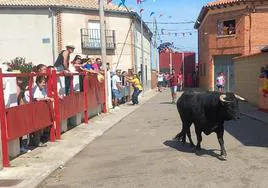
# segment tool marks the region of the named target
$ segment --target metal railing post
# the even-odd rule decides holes
[[[10,166],[9,165],[8,149],[7,132],[7,124],[6,119],[5,106],[3,86],[3,77],[2,70],[0,67],[0,114],[1,128],[1,132],[2,148],[3,166],[6,167]]]
[[[84,91],[83,89],[84,97],[84,101],[85,99],[84,104],[84,123],[86,123],[87,124],[89,119],[88,114],[88,107],[89,109],[88,104],[88,94],[87,96],[88,90],[88,76],[86,72],[83,72],[84,76],[83,77],[83,87]]]
[[[57,88],[57,77],[56,70],[53,70],[52,73],[52,82],[53,90],[54,106],[55,114],[56,130],[56,139],[60,139],[61,137],[61,130],[60,119],[59,104],[59,100]]]

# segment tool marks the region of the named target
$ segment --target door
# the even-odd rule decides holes
[[[100,28],[100,22],[94,21],[89,21],[88,24],[88,32],[89,44],[91,48],[99,48],[101,47],[101,43]]]
[[[225,86],[224,91],[227,92],[234,92],[235,88],[234,77],[235,77],[233,67],[234,69],[234,63],[232,59],[235,57],[240,56],[238,55],[224,55],[220,56],[215,56],[214,59],[214,86],[216,89],[216,79],[217,77],[220,72],[223,72],[225,76]]]

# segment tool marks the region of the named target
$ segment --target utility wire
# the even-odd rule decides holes
[[[158,24],[162,24],[169,25],[169,24],[171,25],[174,24],[172,25],[183,24],[191,24],[196,23],[194,21],[190,21],[188,22],[158,22]],[[150,24],[154,23],[152,22],[146,22],[144,23]]]

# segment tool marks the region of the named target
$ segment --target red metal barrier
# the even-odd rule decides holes
[[[81,112],[84,112],[84,122],[88,123],[88,108],[92,109],[98,107],[98,105],[105,105],[105,92],[104,83],[99,83],[96,75],[81,73],[79,74],[65,75],[70,77],[71,81],[70,90],[70,95],[66,96],[61,99],[59,98],[57,90],[57,79],[61,76],[66,76],[62,73],[58,73],[54,70],[50,70],[45,74],[2,74],[2,70],[0,68],[0,114],[2,143],[3,159],[3,166],[5,167],[9,166],[8,149],[8,141],[13,140],[47,127],[51,127],[50,132],[50,141],[55,141],[55,137],[60,140],[61,134],[61,121],[76,115]],[[30,103],[23,105],[5,109],[5,105],[3,89],[3,77],[28,77],[29,79],[28,86],[30,98]],[[41,101],[37,102],[33,102],[33,92],[32,94],[33,80],[34,76],[48,76],[48,96],[54,99],[54,108],[52,102]],[[74,92],[73,85],[73,75],[79,75],[83,76],[83,84],[84,92]]]

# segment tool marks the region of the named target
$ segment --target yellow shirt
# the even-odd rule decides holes
[[[264,91],[268,91],[268,79],[266,79],[264,80],[263,89]]]
[[[142,86],[138,78],[133,78],[128,80],[129,82],[134,84],[134,87],[139,89],[141,92],[143,90]]]

